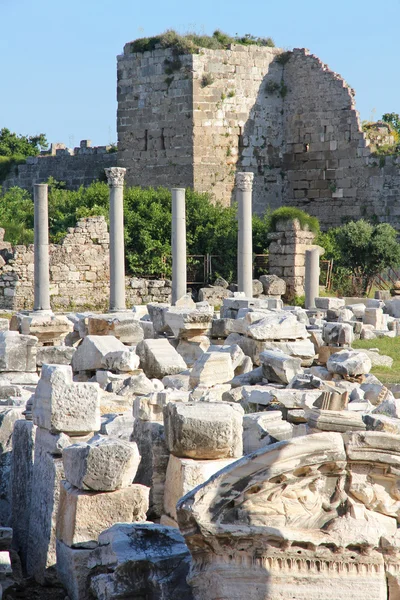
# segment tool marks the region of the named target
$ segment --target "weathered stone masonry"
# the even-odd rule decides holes
[[[71,228],[61,244],[53,244],[49,245],[50,263],[50,290],[52,309],[57,310],[103,310],[107,308],[109,299],[109,235],[104,217],[89,217],[78,222],[75,228]],[[11,247],[10,243],[0,242],[0,308],[10,310],[33,309],[33,287],[34,264],[33,245]],[[170,301],[171,287],[169,280],[149,281],[126,278],[127,306],[155,301],[166,302]]]
[[[268,207],[275,208],[282,205],[298,206],[319,217],[324,228],[339,225],[347,219],[376,215],[380,221],[389,221],[395,226],[399,225],[400,206],[396,200],[400,191],[399,159],[395,157],[379,158],[373,157],[361,128],[354,101],[354,92],[343,79],[305,49],[299,49],[286,53],[279,49],[253,46],[233,46],[228,50],[202,49],[199,54],[181,56],[178,61],[170,48],[133,54],[128,43],[118,61],[118,164],[127,168],[127,183],[138,185],[192,186],[199,191],[208,191],[225,204],[231,203],[236,170],[254,171],[253,205],[256,212],[261,213]],[[170,73],[172,62],[176,70]]]

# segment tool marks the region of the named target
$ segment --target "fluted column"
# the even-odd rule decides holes
[[[252,190],[254,174],[250,172],[238,172],[236,175],[236,199],[238,203],[238,254],[237,258],[238,262],[238,291],[244,292],[247,297],[253,297],[253,257],[252,234]]]
[[[110,205],[109,209],[110,223],[110,244],[109,248],[110,266],[110,312],[126,311],[125,294],[125,263],[124,240],[124,222],[123,199],[123,186],[126,169],[118,167],[105,168],[106,174],[110,191]]]
[[[186,294],[187,290],[186,244],[186,221],[185,198],[185,188],[172,188],[172,225],[171,236],[172,258],[172,304],[174,305],[180,298]]]
[[[34,187],[34,311],[42,311],[51,312],[49,280],[49,242],[48,219],[48,184],[35,184]]]

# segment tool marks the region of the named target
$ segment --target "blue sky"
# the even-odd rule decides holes
[[[356,103],[362,119],[378,118],[385,112],[400,112],[400,81],[398,75],[398,59],[400,0],[384,0],[380,3],[369,0],[302,0],[168,0],[35,0],[0,0],[0,53],[1,57],[0,110],[0,125],[22,134],[45,133],[49,141],[61,141],[70,146],[77,145],[82,138],[91,139],[96,146],[116,141],[116,56],[121,53],[125,43],[139,37],[154,35],[172,27],[182,33],[193,30],[210,34],[218,28],[232,35],[250,33],[257,36],[272,36],[277,46],[287,49],[306,47],[344,77],[356,91]]]

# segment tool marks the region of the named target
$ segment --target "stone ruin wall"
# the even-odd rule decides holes
[[[79,147],[70,150],[61,144],[52,145],[53,154],[43,154],[33,157],[28,157],[25,163],[15,166],[2,185],[4,191],[12,187],[17,186],[27,190],[33,194],[33,184],[38,183],[45,183],[51,177],[60,182],[65,182],[67,189],[76,190],[81,186],[87,186],[97,180],[104,180],[104,168],[116,166],[117,162],[117,152],[107,152],[107,146],[91,147],[89,140],[82,140]]]
[[[380,221],[388,221],[397,228],[400,211],[396,199],[400,191],[399,159],[395,157],[377,158],[372,155],[361,128],[354,100],[354,92],[342,78],[306,50],[300,48],[286,54],[275,48],[233,46],[228,50],[202,49],[199,54],[180,57],[182,66],[169,75],[166,71],[175,59],[171,49],[132,54],[127,43],[123,55],[118,57],[118,133],[119,147],[118,164],[127,168],[127,185],[193,186],[197,191],[209,191],[226,206],[231,202],[236,169],[254,171],[253,203],[255,212],[262,213],[268,207],[273,209],[283,205],[292,205],[303,209],[319,218],[324,229],[339,225],[348,219],[376,215]]]
[[[79,220],[75,228],[71,228],[61,244],[53,244],[49,245],[50,265],[50,291],[52,308],[59,311],[72,310],[107,310],[109,300],[109,235],[104,217],[90,217]],[[0,308],[4,310],[32,309],[34,290],[34,245],[12,247],[9,243],[1,242],[0,251]],[[137,304],[153,302],[170,302],[171,286],[168,280],[147,280],[126,277],[126,297],[128,307]]]

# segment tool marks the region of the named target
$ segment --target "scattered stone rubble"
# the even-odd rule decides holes
[[[116,600],[123,597],[194,600],[283,600],[308,598],[345,599],[359,593],[362,598],[396,600],[400,593],[399,491],[400,393],[395,385],[392,392],[370,373],[373,364],[391,364],[376,351],[353,350],[352,341],[400,334],[400,301],[396,298],[349,303],[337,298],[316,298],[316,308],[307,311],[281,303],[285,287],[277,277],[265,277],[263,289],[272,295],[247,298],[237,291],[224,298],[218,313],[204,300],[196,304],[187,298],[176,306],[153,304],[122,313],[100,315],[68,314],[68,333],[45,346],[38,336],[22,333],[20,328],[0,331],[0,584],[5,592],[18,578],[16,555],[23,573],[44,585],[57,579],[64,585],[69,600]]]

